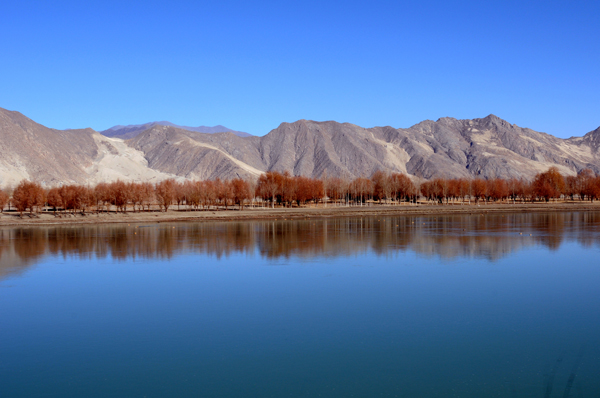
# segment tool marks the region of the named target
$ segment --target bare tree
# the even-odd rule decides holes
[[[120,210],[127,213],[127,205],[131,200],[131,186],[120,180],[116,180],[118,181],[113,182],[108,185],[109,190],[110,201],[116,208],[118,213],[119,209]]]
[[[175,195],[175,185],[176,183],[174,179],[168,179],[156,184],[155,192],[160,208],[167,212],[169,207],[172,203],[174,199]]]
[[[552,198],[559,198],[565,189],[565,180],[556,167],[550,167],[549,170],[543,173],[538,173],[535,178],[532,184],[534,193],[538,198],[542,198],[547,202]]]
[[[281,190],[280,180],[282,179],[282,175],[277,172],[267,172],[259,177],[256,189],[256,195],[260,197],[264,200],[270,200],[273,208],[275,203],[276,197],[281,194],[280,190]]]
[[[239,206],[240,210],[243,210],[244,202],[251,199],[252,195],[250,184],[246,181],[240,178],[236,178],[231,181],[234,202]]]
[[[35,182],[31,182],[27,180],[22,180],[13,192],[12,201],[22,217],[23,212],[29,209],[30,215],[34,212],[35,208],[39,208],[43,206],[45,202],[45,192],[41,185]]]
[[[9,196],[5,191],[0,189],[0,212],[3,212],[6,205],[8,204],[10,196],[9,198]]]

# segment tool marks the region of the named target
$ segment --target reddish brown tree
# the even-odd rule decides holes
[[[243,210],[244,203],[252,198],[252,194],[250,186],[248,182],[240,178],[235,179],[231,180],[230,184],[232,188],[233,198],[234,202],[239,206],[240,210]]]
[[[432,182],[433,186],[432,187],[432,193],[435,199],[442,205],[445,198],[446,200],[448,196],[448,181],[443,178],[435,178]]]
[[[294,177],[295,183],[295,199],[299,206],[304,205],[308,202],[313,201],[315,202],[322,198],[323,194],[323,184],[321,180],[305,177],[300,176]]]
[[[75,192],[75,185],[64,185],[59,188],[59,194],[61,198],[62,205],[67,212],[69,210],[73,211],[78,207],[77,201],[78,199]]]
[[[586,198],[593,201],[592,195],[594,190],[593,185],[595,179],[595,175],[593,171],[587,168],[578,172],[575,182],[575,186],[574,188],[575,192],[580,198],[580,200],[584,200]]]
[[[310,199],[308,200],[312,200],[316,205],[319,200],[323,200],[323,199],[325,195],[324,183],[323,181],[319,179],[313,178],[311,181]]]
[[[471,185],[469,180],[462,178],[458,180],[457,179],[458,192],[458,196],[464,204],[465,199],[470,196]]]
[[[150,209],[151,204],[155,201],[155,192],[153,184],[152,184],[148,182],[144,182],[140,184],[142,193],[142,209],[146,206],[146,211],[149,211]]]
[[[523,199],[524,192],[523,191],[523,181],[515,178],[511,178],[506,182],[508,191],[509,198],[513,200],[513,204],[515,202],[518,197],[519,199],[519,197]]]
[[[389,176],[389,180],[391,191],[392,198],[398,201],[402,199],[408,200],[414,193],[415,189],[414,185],[410,179],[406,175],[399,173],[393,173]]]
[[[327,196],[334,201],[334,205],[338,204],[343,197],[343,182],[341,178],[336,177],[332,177],[327,179]]]
[[[127,184],[127,188],[129,192],[130,200],[133,207],[133,212],[135,212],[137,206],[138,211],[141,211],[142,204],[143,198],[143,190],[141,184],[135,183],[136,182],[131,182]]]
[[[184,183],[178,182],[176,182],[174,186],[175,192],[175,201],[179,210],[180,210],[180,206],[186,202],[187,200],[187,196],[188,192],[187,188],[190,187]]]
[[[207,211],[211,207],[216,199],[216,190],[213,181],[207,180],[209,181],[201,181],[201,202]]]
[[[116,207],[117,211],[127,212],[127,205],[131,200],[131,186],[120,180],[118,180],[113,182],[108,185],[110,203]]]
[[[60,189],[55,187],[48,190],[46,195],[48,207],[49,206],[53,208],[53,212],[56,216],[56,212],[58,208],[63,207],[62,197],[61,197],[60,193]]]
[[[600,198],[600,175],[589,182],[589,185],[587,189],[588,196],[590,199],[590,201]]]
[[[272,207],[274,207],[275,201],[277,196],[281,194],[281,186],[280,182],[283,177],[280,173],[276,172],[267,172],[259,177],[256,189],[256,196],[257,196],[263,199],[263,201],[271,201]]]
[[[506,180],[498,178],[495,178],[487,181],[489,182],[488,186],[488,197],[495,201],[503,200],[509,196],[509,191],[508,186]]]
[[[107,212],[108,210],[108,204],[111,202],[110,197],[111,196],[109,187],[107,183],[102,182],[98,184],[94,187],[94,192],[96,200],[96,205],[99,212],[102,207],[106,207]]]
[[[572,200],[574,200],[574,197],[577,193],[577,176],[567,176],[565,179],[565,187],[564,194]]]
[[[297,180],[291,176],[291,174],[286,170],[282,175],[280,180],[281,192],[281,196],[280,201],[287,207],[291,207],[292,203],[297,200]]]
[[[374,199],[380,201],[385,200],[386,202],[391,198],[393,190],[392,182],[389,175],[382,171],[378,170],[371,176],[371,180],[373,185],[373,195]]]
[[[0,190],[0,212],[3,212],[5,207],[8,203],[10,198],[8,194],[3,190]]]
[[[475,200],[476,203],[478,203],[480,199],[485,199],[487,196],[487,185],[484,179],[475,178],[477,179],[472,180],[471,185],[471,194]]]
[[[548,202],[552,198],[559,198],[565,189],[565,180],[556,167],[552,167],[547,171],[536,175],[532,185],[535,196]]]
[[[431,182],[427,181],[426,181],[420,184],[420,193],[424,198],[428,200],[432,200],[433,196],[432,192],[433,190],[433,186]]]
[[[81,210],[84,215],[86,210],[90,206],[94,205],[95,200],[94,198],[93,191],[83,186],[73,184],[60,187],[57,192],[60,196],[60,200],[65,210],[70,210],[74,212]]]
[[[233,190],[229,181],[223,181],[218,178],[213,181],[213,186],[215,191],[216,197],[220,204],[225,207],[225,211],[228,209],[228,205],[233,201]]]
[[[201,183],[198,181],[192,181],[186,180],[184,183],[185,196],[186,204],[197,210],[200,204],[201,200]]]
[[[21,215],[28,209],[31,215],[35,209],[43,206],[45,201],[45,192],[41,185],[35,182],[31,182],[27,180],[22,180],[13,192],[13,196],[12,200],[14,205]]]
[[[454,201],[458,198],[461,197],[460,188],[460,179],[451,179],[447,181],[448,185],[448,197]]]
[[[296,190],[295,195],[295,199],[299,206],[306,204],[307,201],[310,200],[311,194],[310,196],[311,184],[311,179],[306,177],[299,176],[294,177]]]
[[[79,191],[81,196],[81,209],[83,214],[85,215],[85,212],[90,208],[96,204],[96,197],[94,189],[92,189],[86,186],[81,186]]]
[[[373,185],[371,180],[363,177],[359,177],[354,180],[350,185],[350,189],[354,197],[355,201],[360,203],[362,207],[362,205],[368,201],[373,194]]]
[[[155,189],[155,194],[159,204],[160,208],[167,212],[169,207],[172,203],[175,197],[175,185],[176,183],[174,179],[168,179],[156,184]]]

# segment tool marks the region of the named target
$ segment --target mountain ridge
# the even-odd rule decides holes
[[[14,185],[23,179],[36,180],[47,186],[74,183],[94,183],[106,180],[123,179],[144,179],[155,181],[175,176],[162,173],[146,167],[144,155],[127,146],[123,140],[106,137],[90,128],[83,129],[61,130],[52,129],[37,123],[18,112],[0,108],[0,186]]]
[[[424,178],[440,176],[453,177],[517,177],[532,178],[535,174],[555,165],[565,174],[573,174],[586,166],[598,172],[599,159],[589,150],[580,150],[590,144],[578,144],[527,128],[521,128],[494,115],[478,119],[467,119],[441,118],[436,121],[424,121],[406,129],[396,129],[390,126],[366,128],[351,124],[332,121],[319,122],[302,119],[292,123],[285,122],[265,136],[242,142],[245,147],[242,155],[232,152],[232,148],[239,150],[240,143],[232,146],[231,139],[219,134],[211,138],[202,135],[189,138],[218,148],[260,170],[289,171],[294,174],[318,177],[325,172],[335,175],[367,176],[378,170],[397,171]],[[135,147],[143,142],[150,146],[152,130],[148,131],[130,143]],[[227,174],[213,173],[213,177],[228,178]],[[186,148],[182,145],[177,152],[185,152]],[[155,141],[154,145],[162,144]]]
[[[229,132],[208,134],[156,124],[125,140],[107,137],[91,129],[57,130],[45,127],[17,112],[0,109],[0,186],[15,183],[22,178],[35,179],[47,185],[118,180],[157,181],[164,178],[193,179],[236,178],[254,178],[266,171],[276,171],[313,177],[334,176],[351,178],[368,177],[378,170],[406,173],[413,178],[428,179],[436,177],[530,178],[554,165],[565,175],[573,175],[585,167],[600,174],[600,127],[582,136],[563,139],[512,124],[492,114],[483,118],[471,119],[440,118],[436,121],[425,120],[408,128],[396,128],[389,126],[365,128],[353,124],[302,119],[294,122],[284,122],[264,136],[241,137]]]
[[[166,121],[156,121],[142,124],[128,125],[117,125],[105,130],[99,132],[101,134],[109,137],[113,137],[125,139],[129,139],[133,138],[143,131],[144,131],[156,125],[174,127],[190,131],[212,134],[223,132],[230,132],[241,137],[253,136],[251,134],[244,132],[233,130],[221,125],[211,126],[197,126],[199,127],[182,126]]]

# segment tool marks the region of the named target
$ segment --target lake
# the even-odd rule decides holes
[[[600,397],[600,212],[559,213],[409,217],[379,217],[231,222],[0,228],[0,397],[575,397]]]

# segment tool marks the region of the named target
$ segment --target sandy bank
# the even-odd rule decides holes
[[[339,206],[295,208],[247,208],[242,211],[232,210],[187,211],[183,210],[171,209],[167,212],[149,211],[151,212],[103,213],[97,214],[93,213],[55,216],[52,212],[45,212],[32,217],[26,214],[21,218],[17,212],[7,212],[0,214],[0,226],[25,225],[91,224],[104,223],[148,223],[171,222],[226,221],[264,219],[296,219],[329,217],[382,216],[386,215],[401,216],[468,214],[510,213],[520,212],[595,211],[600,210],[600,203],[578,202],[564,202],[562,203],[503,204],[480,204],[432,205],[428,204],[387,206],[381,205],[351,207]]]

